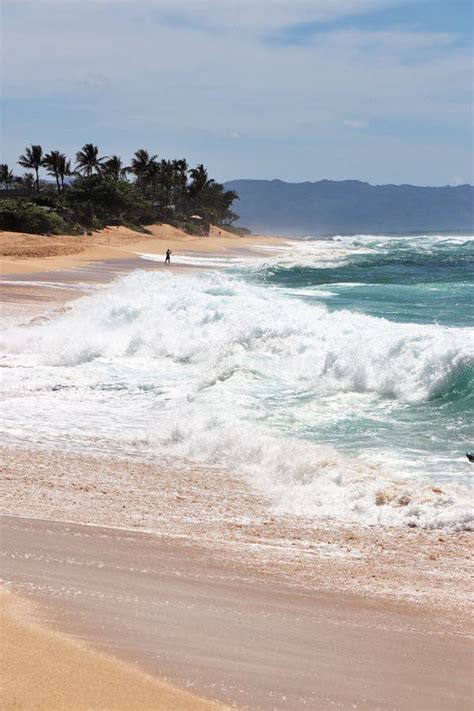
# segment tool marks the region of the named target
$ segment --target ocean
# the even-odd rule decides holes
[[[460,531],[473,528],[472,485],[474,466],[468,463],[464,452],[474,449],[474,234],[364,235],[292,240],[253,257],[176,257],[173,262],[198,264],[199,270],[189,274],[138,270],[73,302],[67,312],[54,319],[22,325],[5,319],[0,339],[2,383],[3,442],[24,446],[56,446],[108,456],[117,455],[159,461],[161,457],[178,457],[237,473],[270,499],[276,512],[368,525],[403,525]]]

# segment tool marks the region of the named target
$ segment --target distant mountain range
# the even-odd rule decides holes
[[[287,183],[280,180],[243,180],[228,181],[224,188],[234,190],[241,196],[234,208],[240,216],[239,224],[248,227],[258,233],[291,236],[316,235],[346,233],[372,233],[422,231],[467,230],[474,229],[474,187],[469,185],[437,187],[421,187],[409,185],[374,185],[356,180],[336,181],[322,180],[317,182]]]

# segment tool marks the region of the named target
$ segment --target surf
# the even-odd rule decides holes
[[[253,282],[249,269],[248,275],[214,271],[183,276],[153,272],[137,272],[72,304],[71,311],[56,320],[23,328],[7,328],[2,337],[3,397],[10,414],[5,435],[13,441],[51,442],[60,436],[65,447],[99,447],[102,435],[104,451],[123,448],[149,456],[174,455],[237,471],[272,498],[278,510],[343,520],[390,524],[406,523],[463,530],[472,526],[467,491],[457,479],[458,462],[452,455],[439,464],[439,452],[445,448],[446,437],[435,452],[414,441],[415,462],[400,466],[401,450],[406,443],[403,417],[416,412],[415,431],[423,414],[434,422],[430,436],[439,437],[448,420],[438,405],[439,401],[465,398],[474,362],[473,330],[435,325],[402,324],[346,310],[330,310],[326,304],[292,297],[271,286]],[[441,496],[432,492],[432,485],[445,476]],[[397,448],[397,416],[403,433]]]

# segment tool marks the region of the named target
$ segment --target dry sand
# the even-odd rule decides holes
[[[2,683],[0,699],[2,709],[6,711],[34,709],[44,711],[88,711],[92,709],[134,711],[179,709],[183,711],[217,711],[224,707],[179,690],[144,673],[134,666],[105,655],[64,635],[50,630],[40,622],[45,613],[39,607],[2,589],[0,595],[1,626],[0,631],[0,656]]]

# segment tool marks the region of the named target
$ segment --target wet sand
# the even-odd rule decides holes
[[[165,269],[177,273],[187,273],[205,268],[198,264],[185,264],[173,263],[176,256],[236,257],[269,254],[269,250],[286,244],[285,240],[277,237],[240,237],[213,227],[208,237],[193,237],[169,225],[153,225],[148,228],[153,234],[145,235],[123,227],[111,227],[89,236],[76,237],[68,236],[42,236],[0,231],[0,316],[25,317],[50,317],[59,311],[70,301],[86,294],[91,290],[138,269],[154,271]],[[173,252],[170,266],[164,265],[164,254],[168,246]],[[145,253],[158,259],[142,258]]]
[[[431,616],[413,612],[409,607],[376,602],[361,598],[296,589],[286,584],[262,580],[216,563],[197,543],[191,547],[157,540],[152,535],[134,532],[6,517],[2,531],[3,573],[15,589],[37,601],[46,602],[50,623],[81,638],[90,640],[101,649],[137,664],[147,671],[227,703],[265,711],[346,708],[369,709],[464,710],[472,707],[472,647],[465,637],[433,628]]]
[[[364,595],[383,601],[401,601],[424,613],[432,614],[433,624],[462,633],[467,631],[474,569],[470,534],[393,527],[352,525],[276,513],[272,502],[237,474],[191,461],[161,456],[157,462],[140,457],[139,446],[118,453],[116,442],[110,442],[114,455],[93,454],[94,448],[103,449],[108,444],[102,436],[96,443],[91,439],[88,444],[89,454],[63,451],[59,443],[52,448],[26,449],[24,444],[0,447],[1,513],[143,531],[155,536],[157,545],[162,541],[198,546],[208,551],[209,558],[238,569],[244,567],[262,580],[283,581],[303,589]]]
[[[45,622],[178,687],[237,707],[273,711],[334,708],[444,710],[469,708],[474,695],[471,682],[474,657],[470,619],[469,534],[446,535],[439,532],[343,526],[274,515],[271,503],[238,478],[191,462],[163,459],[159,465],[127,458],[84,455],[54,449],[28,450],[5,446],[1,449],[3,509],[0,549],[3,579],[13,591],[42,604]]]
[[[6,274],[0,280],[0,316],[50,317],[59,312],[71,301],[92,292],[96,288],[105,285],[138,269],[153,271],[165,269],[177,273],[189,273],[202,267],[191,265],[174,265],[167,267],[161,262],[132,257],[121,258],[106,260],[98,260],[69,269],[49,269],[45,271]]]
[[[1,589],[0,594],[0,648],[2,675],[2,686],[0,694],[1,708],[5,711],[32,709],[44,711],[88,711],[92,709],[121,709],[125,711],[142,711],[152,709],[181,709],[185,711],[218,711],[225,707],[198,698],[189,693],[180,691],[109,655],[104,655],[67,636],[50,630],[44,623],[45,612],[41,607]]]

